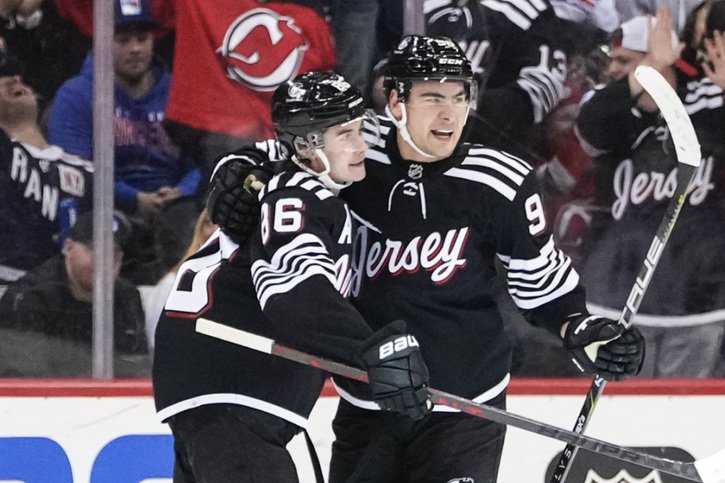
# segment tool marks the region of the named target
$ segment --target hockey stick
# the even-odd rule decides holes
[[[433,403],[450,407],[471,415],[514,427],[572,444],[582,448],[653,469],[695,482],[706,483],[725,483],[725,448],[712,456],[692,463],[666,459],[633,450],[540,422],[438,390],[429,388],[428,393]],[[363,382],[368,382],[367,374],[363,370],[315,356],[280,344],[271,339],[254,334],[206,319],[202,318],[196,320],[196,332],[255,350],[321,369],[330,373]]]
[[[626,327],[630,326],[649,284],[681,210],[685,202],[690,182],[701,161],[700,147],[692,123],[681,101],[670,85],[655,69],[648,66],[638,66],[634,74],[636,79],[657,104],[671,134],[676,151],[677,161],[677,186],[665,213],[656,232],[635,282],[631,289],[618,322]],[[574,432],[582,433],[586,428],[599,398],[605,389],[606,381],[599,376],[595,376],[576,421]],[[571,463],[577,452],[577,448],[570,444],[565,447],[549,483],[563,483],[571,467]]]

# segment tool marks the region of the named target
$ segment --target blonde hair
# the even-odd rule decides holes
[[[192,239],[187,248],[184,254],[171,271],[176,272],[181,264],[189,257],[198,251],[216,229],[217,225],[212,222],[205,207],[198,216],[194,227]]]

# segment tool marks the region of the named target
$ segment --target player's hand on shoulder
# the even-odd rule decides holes
[[[364,364],[369,378],[369,384],[375,400],[383,409],[406,415],[416,420],[420,420],[432,410],[433,405],[428,395],[429,375],[417,341],[413,335],[405,333],[405,322],[395,321],[372,335],[362,346]]]
[[[273,175],[266,152],[253,147],[246,147],[220,159],[212,175],[206,205],[211,221],[221,227],[223,232],[240,245],[244,243],[255,230],[259,224],[260,205],[257,195]]]
[[[640,331],[634,325],[627,328],[615,321],[607,318],[588,314],[575,314],[569,318],[564,335],[564,345],[569,352],[573,361],[581,371],[596,374],[607,380],[622,381],[640,373],[645,352],[645,341]]]

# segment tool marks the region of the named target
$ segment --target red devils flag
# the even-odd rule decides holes
[[[195,128],[250,139],[265,139],[273,136],[270,108],[272,92],[276,87],[301,73],[312,70],[332,70],[336,62],[330,31],[324,19],[313,9],[292,3],[263,3],[247,0],[178,0],[174,65],[174,76],[167,113],[168,118]]]

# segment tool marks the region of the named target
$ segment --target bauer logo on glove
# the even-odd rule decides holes
[[[379,359],[383,360],[397,352],[402,351],[410,347],[419,347],[417,339],[412,335],[405,335],[388,342],[379,347]]]

